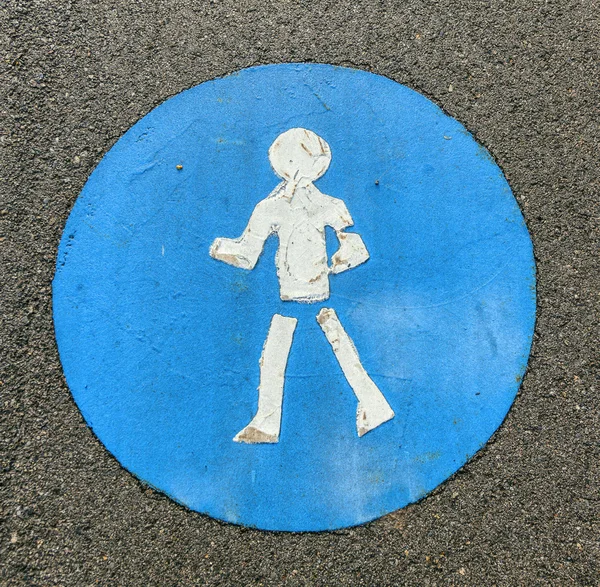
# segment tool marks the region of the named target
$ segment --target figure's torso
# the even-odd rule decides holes
[[[329,298],[329,272],[325,234],[325,226],[332,226],[336,231],[352,225],[352,220],[343,201],[323,194],[313,185],[309,183],[296,188],[291,198],[282,190],[263,201],[267,212],[273,220],[273,228],[279,238],[279,246],[276,258],[277,271],[280,283],[280,296],[283,301],[317,302]]]

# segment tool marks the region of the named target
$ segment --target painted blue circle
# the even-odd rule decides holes
[[[132,127],[106,155],[88,180],[70,215],[60,245],[53,288],[56,335],[66,379],[83,416],[106,448],[133,474],[192,509],[223,520],[266,529],[296,531],[333,529],[366,522],[421,498],[459,469],[497,430],[514,400],[528,359],[535,318],[535,268],[530,238],[520,210],[499,167],[464,128],[423,96],[384,77],[353,69],[311,64],[282,64],[256,67],[194,87],[164,102]],[[332,166],[316,184],[321,192],[344,200],[372,257],[366,264],[330,278],[331,296],[325,303],[307,304],[280,301],[274,261],[278,238],[270,238],[254,271],[246,271],[211,259],[208,248],[216,237],[239,237],[256,205],[279,183],[266,154],[276,136],[292,127],[306,127],[324,138],[332,148]],[[260,355],[273,313],[299,318],[285,378],[281,436],[278,444],[240,444],[231,440],[256,411]],[[357,349],[364,367],[393,407],[396,417],[359,439],[355,428],[356,400],[315,317],[323,306],[334,308]],[[335,233],[327,234],[329,254],[336,250]]]

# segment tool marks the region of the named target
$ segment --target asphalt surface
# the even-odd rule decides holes
[[[5,585],[531,585],[600,585],[600,438],[598,362],[599,265],[598,260],[600,17],[594,0],[349,2],[145,1],[42,1],[0,1],[0,118],[1,388],[0,584]],[[89,174],[104,154],[131,125],[158,104],[185,88],[250,65],[290,61],[313,61],[352,66],[383,74],[422,92],[465,125],[493,155],[505,173],[522,208],[534,242],[538,271],[538,321],[528,372],[512,410],[492,441],[463,469],[424,500],[363,527],[328,533],[299,535],[268,533],[228,525],[189,511],[139,483],[106,452],[83,421],[64,382],[54,340],[51,312],[51,287],[57,246],[66,218]]]

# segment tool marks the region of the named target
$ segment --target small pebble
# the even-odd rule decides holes
[[[177,166],[176,164],[176,169],[178,170],[182,170],[183,168],[183,166],[179,164]]]

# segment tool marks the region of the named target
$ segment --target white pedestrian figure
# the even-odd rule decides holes
[[[301,128],[292,128],[277,137],[268,152],[273,171],[283,180],[268,197],[257,204],[242,235],[238,239],[216,238],[210,249],[210,255],[214,258],[237,267],[252,270],[262,252],[265,239],[276,233],[279,239],[276,261],[281,300],[312,303],[329,299],[329,275],[348,270],[367,261],[369,254],[359,234],[343,232],[354,223],[343,201],[321,193],[312,183],[326,172],[331,162],[330,146],[312,131]],[[274,314],[260,360],[260,380],[257,412],[249,424],[234,437],[234,441],[248,443],[275,443],[279,440],[285,371],[297,319]],[[323,308],[316,317],[358,401],[356,423],[358,436],[363,435],[394,417],[394,413],[383,395],[362,366],[356,349],[333,309]],[[326,249],[325,226],[331,226],[336,232],[340,245],[329,267]]]

